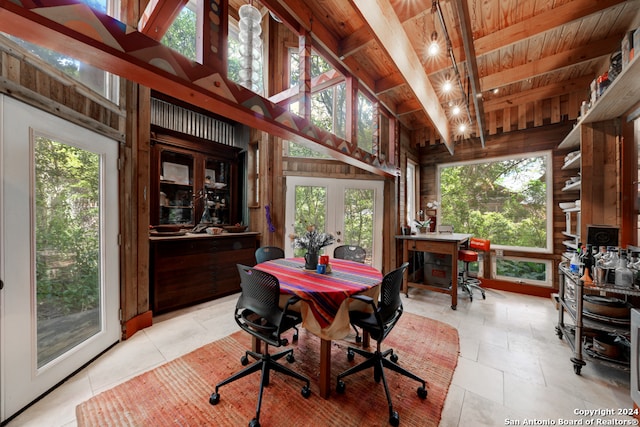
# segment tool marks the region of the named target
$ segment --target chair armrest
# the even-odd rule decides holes
[[[287,311],[289,306],[294,304],[300,301],[301,299],[301,298],[295,295],[288,299],[283,309],[284,313],[285,312]]]
[[[371,306],[374,311],[376,310],[376,304],[373,298],[369,296],[360,294],[355,294],[357,295],[353,295],[349,298],[355,299],[353,300],[358,300],[367,304]]]

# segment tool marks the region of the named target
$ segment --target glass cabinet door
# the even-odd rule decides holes
[[[205,203],[205,210],[201,222],[209,222],[213,224],[230,224],[230,208],[231,204],[230,195],[230,189],[231,187],[229,179],[230,173],[230,163],[215,159],[207,158],[205,162],[204,185],[206,194]]]
[[[162,150],[160,157],[160,167],[159,224],[181,224],[190,225],[194,223],[193,217],[194,213],[193,208],[193,184],[194,156],[187,154],[174,152],[167,150]]]

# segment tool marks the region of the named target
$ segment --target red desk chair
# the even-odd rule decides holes
[[[460,285],[464,291],[468,293],[472,302],[473,298],[473,290],[474,288],[480,291],[483,299],[486,299],[485,291],[481,286],[481,281],[476,278],[469,277],[469,263],[474,262],[478,260],[478,251],[488,252],[490,249],[490,241],[486,239],[472,238],[469,241],[469,249],[460,249],[458,252],[458,260],[464,263],[463,273],[459,274],[460,280]]]

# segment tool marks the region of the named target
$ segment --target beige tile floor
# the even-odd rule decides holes
[[[555,335],[557,312],[551,299],[528,296],[488,289],[486,301],[478,295],[472,303],[461,293],[457,311],[450,310],[450,298],[444,294],[412,289],[409,298],[403,298],[406,311],[434,318],[450,324],[459,330],[461,350],[459,360],[444,408],[440,426],[561,425],[561,421],[582,420],[583,425],[605,425],[613,419],[625,422],[634,422],[631,418],[622,416],[608,417],[576,415],[576,411],[632,408],[632,401],[629,395],[629,373],[588,362],[579,376],[574,373],[569,346]],[[118,344],[76,375],[10,422],[8,426],[58,427],[76,426],[74,409],[77,404],[134,376],[237,330],[231,314],[237,297],[229,297],[155,318],[153,326],[137,333],[127,341]]]

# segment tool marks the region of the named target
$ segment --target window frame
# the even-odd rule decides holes
[[[553,288],[553,279],[554,273],[553,260],[527,257],[507,256],[503,256],[499,257],[495,256],[491,258],[491,274],[492,278],[505,281],[526,285],[530,285],[548,288]],[[497,275],[497,260],[499,259],[509,260],[517,262],[531,262],[545,265],[545,275],[547,279],[546,281],[522,278],[516,278],[508,276]]]
[[[539,248],[516,246],[500,245],[492,243],[492,249],[498,249],[523,252],[545,254],[554,254],[553,237],[553,155],[552,150],[542,150],[540,151],[525,153],[519,153],[482,159],[478,159],[438,164],[436,174],[436,185],[438,198],[438,202],[441,206],[441,174],[443,169],[450,167],[496,162],[520,158],[546,157],[546,171],[545,175],[546,193],[546,248]],[[437,221],[441,223],[440,212],[439,210]],[[465,232],[465,230],[456,230],[456,232]]]

